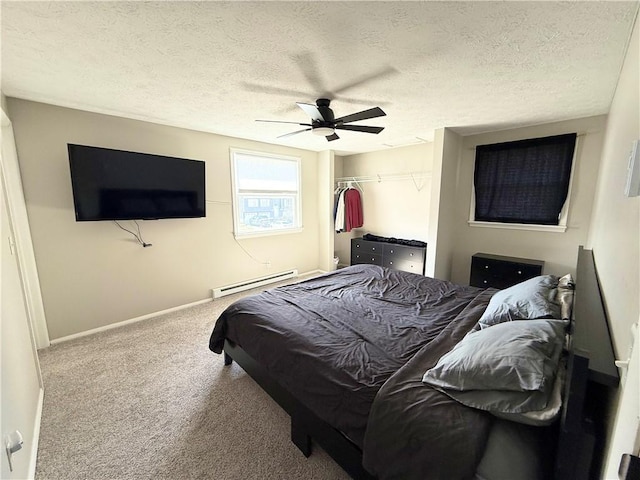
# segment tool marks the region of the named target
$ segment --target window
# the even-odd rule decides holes
[[[556,226],[551,230],[566,229],[566,211],[565,204],[568,197],[577,134],[570,134],[497,144],[477,146],[476,153],[474,181],[475,203],[472,207],[471,223],[489,222],[492,227],[498,224],[508,224],[511,228],[538,226]]]
[[[300,158],[275,155],[231,149],[233,193],[234,233],[236,237],[296,232],[301,230],[300,185]]]

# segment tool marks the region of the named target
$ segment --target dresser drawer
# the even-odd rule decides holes
[[[384,245],[383,258],[383,266],[397,270],[405,271],[420,274],[424,274],[425,252],[427,251],[423,248],[392,244]]]
[[[351,249],[352,253],[355,251],[364,253],[368,253],[373,254],[382,255],[383,251],[383,244],[376,242],[359,239],[353,239],[351,243]]]
[[[384,245],[384,249],[383,253],[385,260],[385,264],[389,261],[398,262],[402,261],[415,262],[424,262],[424,249],[414,247],[399,245]]]
[[[383,266],[383,258],[381,254],[377,254],[364,252],[352,251],[351,254],[351,265],[364,264],[369,264]]]
[[[424,263],[417,259],[415,261],[402,259],[398,260],[388,260],[385,255],[383,266],[396,270],[405,271],[419,274],[423,274],[424,270]]]

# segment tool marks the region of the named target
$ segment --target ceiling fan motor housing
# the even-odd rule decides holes
[[[316,104],[318,108],[318,110],[321,114],[325,122],[320,122],[329,124],[320,126],[330,126],[334,120],[334,114],[331,108],[329,108],[330,100],[325,98],[321,98],[316,100]]]

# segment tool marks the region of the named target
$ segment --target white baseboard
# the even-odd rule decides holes
[[[327,271],[319,269],[315,269],[317,270],[313,270],[301,273],[298,274],[298,277],[315,274],[323,274],[328,273]]]
[[[169,313],[213,301],[211,298],[206,299],[179,306],[152,313],[126,320],[71,335],[50,340],[50,344],[54,345],[86,336],[116,328]],[[326,271],[317,269],[298,274],[298,277],[308,275],[329,273]]]
[[[61,343],[86,336],[116,328],[169,313],[210,302],[213,300],[211,298],[202,300],[179,306],[152,313],[104,326],[78,333],[63,337],[51,340],[49,344],[53,345]]]
[[[265,276],[251,279],[241,282],[212,289],[212,297],[214,300],[221,297],[267,285],[289,279],[298,277],[298,272],[296,268],[291,270],[275,273]]]

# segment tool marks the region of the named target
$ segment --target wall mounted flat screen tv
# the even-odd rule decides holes
[[[201,161],[72,144],[68,144],[68,149],[76,221],[129,220],[205,217],[205,162]]]

